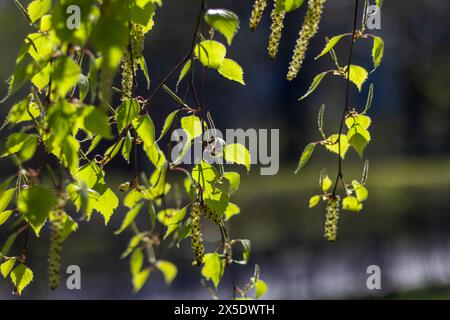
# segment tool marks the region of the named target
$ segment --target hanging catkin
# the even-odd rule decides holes
[[[337,236],[338,226],[339,214],[340,210],[339,205],[339,197],[337,196],[330,195],[327,201],[326,214],[325,226],[324,237],[329,241],[335,241]]]
[[[262,15],[267,4],[267,0],[255,0],[255,1],[251,15],[249,25],[251,31],[254,31],[259,23],[262,17]]]
[[[311,38],[314,37],[318,30],[322,14],[324,4],[326,0],[308,0],[308,6],[306,16],[299,34],[293,54],[292,59],[289,66],[287,77],[288,80],[293,80],[297,75],[301,67]]]
[[[211,221],[216,224],[220,224],[221,219],[216,212],[209,207],[206,203],[202,202],[200,205],[201,211],[204,216]]]
[[[199,202],[195,202],[192,207],[190,215],[191,225],[191,245],[194,255],[197,266],[201,266],[205,252],[202,236],[201,229],[200,221],[201,215],[201,206]]]
[[[64,217],[64,213],[61,211],[57,211],[53,213],[53,216],[50,220],[51,233],[50,240],[49,254],[48,267],[49,285],[51,289],[55,289],[59,286],[60,280],[61,255],[63,244],[63,235]]]
[[[269,37],[268,54],[270,58],[275,59],[277,54],[280,41],[282,35],[282,31],[284,26],[284,20],[286,12],[283,10],[278,10],[277,7],[278,2],[284,0],[274,0],[274,7],[271,13],[272,22],[271,27],[271,33]]]
[[[124,53],[122,61],[122,100],[126,100],[132,97],[133,89],[133,83],[134,75],[136,72],[139,58],[141,57],[144,46],[144,34],[142,26],[138,25],[134,23],[130,23],[130,40],[129,47]]]

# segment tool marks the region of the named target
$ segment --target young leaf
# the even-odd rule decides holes
[[[224,155],[224,159],[228,162],[244,165],[247,169],[248,172],[250,169],[251,161],[251,157],[250,153],[246,147],[244,145],[240,144],[232,144],[225,146],[223,149]]]
[[[140,116],[138,117],[132,122],[133,126],[141,139],[146,146],[149,147],[153,145],[155,141],[155,129],[154,124],[152,120],[148,115],[143,115],[145,116]]]
[[[227,221],[232,217],[240,213],[240,209],[236,204],[229,202],[224,214],[225,217],[224,220]]]
[[[79,76],[81,72],[80,67],[70,58],[65,56],[56,60],[53,66],[52,75],[52,82],[55,83],[56,90],[59,96],[60,97],[64,97],[78,82]]]
[[[239,187],[240,183],[240,176],[238,173],[234,172],[226,172],[225,174],[224,172],[224,176],[229,182],[230,186],[229,191],[229,195],[234,194],[232,193],[236,192]]]
[[[195,47],[194,52],[196,56],[205,67],[216,69],[219,69],[223,62],[226,54],[226,50],[225,46],[218,42],[213,40],[207,40],[201,42]]]
[[[122,103],[117,110],[116,116],[117,128],[120,133],[124,128],[132,123],[133,119],[137,117],[139,114],[140,109],[138,101],[134,99],[130,99],[132,100],[127,100]]]
[[[326,174],[322,177],[321,182],[321,187],[324,193],[325,193],[331,188],[333,183],[331,179]]]
[[[244,79],[243,76],[243,70],[242,68],[238,63],[233,60],[225,58],[222,64],[218,70],[219,73],[226,78],[237,82],[243,85],[245,85]]]
[[[104,112],[98,108],[94,107],[90,107],[90,109],[87,114],[84,118],[84,127],[89,131],[95,134],[104,138],[110,139],[112,138],[111,129],[109,125],[108,118]]]
[[[368,75],[368,74],[367,70],[360,66],[355,65],[351,65],[350,68],[350,81],[355,84],[359,91],[363,90],[362,89],[362,86],[367,79]],[[343,70],[345,74],[346,79],[347,77],[347,65]]]
[[[306,165],[311,157],[316,145],[315,143],[309,143],[305,148],[302,153],[296,170],[295,173],[296,174]]]
[[[291,12],[299,8],[300,8],[304,1],[305,0],[277,0],[276,3],[276,8],[277,12]]]
[[[176,88],[178,91],[178,87],[181,82],[187,74],[191,68],[192,60],[188,60],[183,67],[181,71],[178,79],[176,84]]]
[[[150,87],[150,83],[151,83],[149,74],[147,66],[145,59],[143,55],[141,55],[138,59],[138,64],[144,75],[146,79],[147,83],[147,91]]]
[[[176,116],[180,110],[175,110],[169,114],[165,120],[161,133],[157,141],[161,140],[168,131],[172,125],[173,122]]]
[[[0,197],[0,212],[3,212],[8,206],[13,198],[15,193],[15,189],[11,188],[13,189],[9,189],[3,192],[1,192]]]
[[[0,213],[0,226],[6,222],[12,214],[15,211],[11,210],[7,210]]]
[[[363,202],[363,201],[367,200],[368,196],[368,190],[361,184],[358,181],[354,180],[353,179],[352,183],[354,190],[356,194],[356,197],[359,202]]]
[[[371,138],[369,131],[368,131],[361,126],[357,125],[358,126],[353,126],[348,132],[348,136],[347,134],[349,144],[355,149],[361,158],[362,158],[363,154],[363,152],[369,142],[370,142]]]
[[[158,260],[156,263],[157,268],[162,272],[166,284],[169,285],[172,283],[175,278],[177,274],[177,267],[171,262],[163,260]]]
[[[362,207],[362,205],[357,199],[357,198],[350,196],[346,197],[342,200],[343,209],[347,211],[357,212],[361,211]]]
[[[228,10],[222,9],[209,9],[205,15],[205,21],[212,27],[216,30],[223,34],[227,40],[228,45],[231,45],[232,40],[236,33],[239,28],[239,20],[238,16],[234,13]]]
[[[11,273],[10,276],[12,281],[16,288],[19,295],[21,295],[22,292],[24,288],[28,286],[33,279],[33,274],[32,270],[28,268],[25,264],[22,263],[16,267]]]
[[[194,139],[202,134],[202,125],[200,120],[197,116],[191,115],[192,116],[188,116],[181,118],[181,127],[186,133],[188,137],[188,141]]]
[[[21,191],[19,195],[18,202],[18,208],[21,213],[23,213],[25,219],[33,228],[37,236],[39,236],[40,227],[41,228],[45,222],[51,210],[56,203],[56,196],[50,190],[40,186],[33,186],[28,189]]]
[[[256,299],[258,299],[264,295],[265,295],[268,290],[268,286],[267,285],[263,280],[259,279],[257,279],[257,281],[255,283],[255,295]]]
[[[328,41],[324,49],[323,50],[315,59],[317,59],[323,56],[333,49],[336,44],[345,36],[346,36],[345,34],[341,34],[333,37]]]
[[[52,0],[33,0],[29,5],[27,9],[28,16],[30,17],[31,21],[32,24],[46,14],[50,9],[52,4]]]
[[[141,289],[148,279],[149,276],[152,269],[146,268],[134,275],[133,275],[132,279],[133,289],[135,293],[136,293],[141,290]]]
[[[16,259],[14,258],[10,258],[5,262],[0,265],[0,270],[3,277],[5,278],[9,275],[11,271],[14,267],[16,262]]]
[[[209,253],[204,255],[203,261],[204,265],[201,272],[203,276],[206,280],[210,280],[215,284],[213,285],[217,288],[219,284],[224,271],[224,266],[222,261],[218,253]]]
[[[384,51],[384,42],[382,38],[380,37],[374,36],[373,38],[373,42],[372,55],[374,66],[374,70],[376,70],[380,64],[383,57]]]
[[[346,134],[341,134],[340,139],[340,151],[339,148],[339,143],[338,134],[333,134],[327,139],[325,144],[325,148],[331,152],[338,154],[340,153],[342,159],[345,159],[345,155],[349,148],[349,145]]]
[[[139,213],[142,208],[144,203],[141,203],[137,205],[132,209],[128,211],[120,227],[115,233],[117,235],[121,233],[134,221],[136,217]]]
[[[321,195],[316,195],[312,197],[311,197],[309,201],[309,208],[312,208],[316,206],[320,201],[322,197]]]
[[[349,129],[355,126],[359,126],[365,129],[367,129],[370,127],[371,123],[371,118],[365,115],[360,114],[353,117],[351,116],[346,119],[345,122],[346,125]]]
[[[317,75],[316,75],[307,92],[300,98],[297,100],[302,100],[304,99],[316,90],[319,85],[323,79],[324,77],[328,72],[323,72]]]

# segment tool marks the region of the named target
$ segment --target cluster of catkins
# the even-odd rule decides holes
[[[297,75],[302,65],[310,41],[316,34],[318,30],[321,18],[325,0],[309,0],[308,3],[307,13],[297,39],[293,54],[289,67],[287,77],[288,80],[293,80]],[[274,7],[271,14],[272,21],[271,28],[271,33],[269,37],[268,54],[273,60],[278,52],[278,48],[284,24],[285,11],[283,3],[286,0],[274,0]],[[250,20],[250,29],[254,30],[260,21],[268,0],[256,0],[253,9]]]
[[[141,57],[144,46],[144,34],[143,29],[141,26],[131,22],[130,27],[130,33],[129,48],[124,53],[122,61],[122,100],[126,100],[132,97],[133,89],[133,83],[134,75],[137,69],[138,59]]]
[[[339,206],[340,202],[339,200],[339,196],[333,195],[329,195],[327,201],[325,227],[324,233],[324,237],[329,241],[335,241],[337,236],[338,227],[338,223],[340,210]]]
[[[61,256],[63,245],[63,229],[64,225],[63,214],[65,214],[61,211],[55,211],[52,218],[50,219],[50,223],[51,231],[49,253],[48,264],[48,268],[49,284],[50,288],[54,290],[59,286],[60,280]]]

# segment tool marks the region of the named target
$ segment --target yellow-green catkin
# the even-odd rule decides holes
[[[308,6],[306,16],[299,34],[293,54],[292,59],[289,66],[287,77],[288,80],[293,80],[297,75],[302,65],[311,38],[314,37],[318,30],[322,14],[324,4],[326,0],[308,0]]]
[[[202,264],[204,253],[205,255],[205,250],[202,237],[200,220],[201,218],[201,204],[197,202],[193,205],[190,216],[191,224],[191,246],[194,254],[196,266],[200,266]]]
[[[209,207],[206,203],[201,203],[201,211],[204,216],[211,221],[216,224],[220,224],[221,219],[216,212]]]
[[[340,210],[339,205],[340,201],[338,196],[330,195],[327,200],[326,215],[325,226],[324,237],[329,241],[335,241],[337,236],[339,216]]]
[[[259,23],[260,23],[262,16],[262,15],[267,4],[267,0],[255,0],[255,1],[251,15],[249,25],[251,31],[254,31]]]
[[[124,53],[122,61],[122,100],[126,100],[132,97],[133,89],[133,83],[134,75],[137,70],[138,59],[141,57],[144,46],[144,34],[142,26],[138,25],[134,23],[130,23],[130,42],[129,47]]]
[[[114,71],[106,64],[108,63],[103,62],[100,72],[99,87],[98,96],[100,103],[101,106],[106,110],[108,109],[108,105],[110,105],[112,98],[112,88],[114,77]]]
[[[274,0],[274,7],[271,13],[272,22],[271,27],[271,33],[269,37],[268,54],[270,58],[275,59],[278,52],[278,49],[284,25],[284,20],[286,12],[283,10],[277,10],[277,3],[282,0]]]
[[[63,211],[55,211],[50,221],[51,233],[50,238],[50,242],[48,263],[48,267],[49,285],[52,290],[56,289],[59,285],[60,281],[61,255],[63,244],[63,226],[64,228]]]

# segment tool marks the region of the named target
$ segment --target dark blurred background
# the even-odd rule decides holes
[[[448,199],[450,182],[449,131],[448,124],[450,100],[450,35],[448,31],[449,0],[385,0],[382,11],[382,29],[372,31],[385,40],[385,52],[382,66],[369,77],[375,88],[374,104],[370,112],[373,122],[371,130],[373,140],[364,153],[371,160],[368,186],[370,195],[362,213],[342,213],[337,243],[329,244],[323,238],[324,208],[307,209],[309,196],[319,193],[318,178],[321,168],[326,166],[330,175],[336,174],[336,158],[325,151],[316,152],[310,164],[298,175],[293,174],[298,157],[306,144],[317,140],[316,119],[320,104],[327,104],[325,119],[327,132],[336,132],[344,100],[345,82],[337,77],[327,78],[313,95],[301,102],[296,101],[308,88],[315,74],[334,67],[328,56],[315,61],[313,57],[323,49],[325,37],[351,31],[354,1],[328,1],[318,36],[314,38],[299,77],[293,83],[285,80],[287,68],[305,9],[288,14],[278,57],[274,62],[269,59],[266,50],[270,19],[267,11],[258,29],[252,33],[248,30],[248,21],[253,1],[209,0],[209,8],[227,8],[236,12],[241,20],[241,27],[227,55],[241,64],[245,71],[246,87],[226,80],[211,71],[207,73],[206,104],[219,128],[280,128],[281,170],[276,176],[260,176],[256,167],[250,175],[242,175],[241,187],[234,200],[241,208],[241,213],[230,225],[232,237],[251,239],[253,249],[250,265],[233,267],[231,271],[239,284],[244,284],[252,274],[255,262],[261,266],[261,276],[269,285],[268,298],[306,299],[315,298],[450,298],[450,203]],[[167,253],[167,259],[175,262],[181,271],[171,287],[165,287],[160,274],[151,274],[148,282],[139,294],[133,296],[127,259],[121,261],[119,257],[131,234],[113,235],[126,210],[120,208],[105,229],[101,216],[94,215],[91,223],[80,223],[80,229],[66,241],[62,265],[78,264],[82,270],[82,291],[69,291],[62,286],[53,293],[47,288],[45,275],[48,233],[32,241],[30,262],[36,277],[23,298],[79,298],[98,299],[103,298],[146,299],[209,298],[208,292],[201,286],[199,269],[189,266],[191,255],[188,243]],[[145,55],[153,86],[181,59],[189,48],[199,4],[198,0],[164,0],[164,6],[157,11],[155,28],[147,37]],[[0,79],[6,80],[12,72],[16,55],[28,30],[27,23],[12,1],[0,0]],[[162,92],[152,105],[152,116],[158,125],[177,106]],[[361,41],[356,44],[354,62],[371,70],[371,41]],[[366,286],[366,267],[379,264],[382,274],[382,290],[369,291]],[[123,182],[129,169],[123,161],[115,161],[111,169],[109,181],[116,186]],[[359,178],[363,163],[353,152],[344,163],[345,176]],[[368,88],[367,82],[360,96],[352,87],[351,106],[363,106]],[[219,297],[231,298],[230,273],[225,273]],[[0,298],[12,299],[10,282],[0,281]],[[343,65],[346,60],[348,45],[342,41],[337,50]],[[4,176],[16,170],[5,160],[0,163]],[[3,119],[17,97],[0,106]],[[204,237],[212,241],[219,236],[207,225]],[[144,79],[140,78],[139,95],[148,96]],[[8,230],[0,230],[0,240],[4,240]],[[1,97],[7,92],[5,85],[0,87]]]

